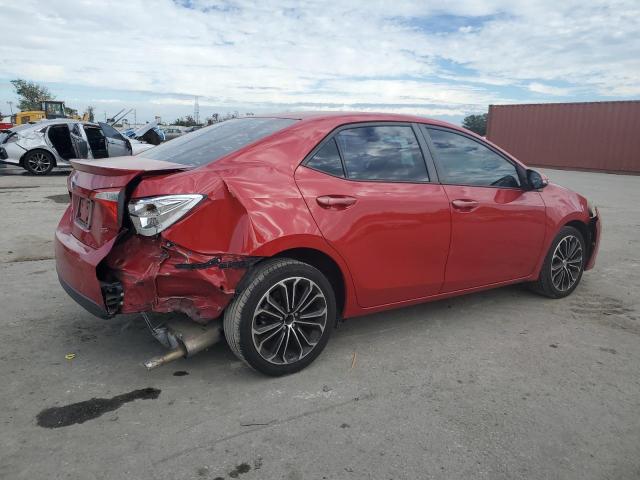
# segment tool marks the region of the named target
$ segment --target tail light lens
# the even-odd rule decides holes
[[[119,196],[122,192],[119,190],[106,190],[104,191],[99,191],[93,195],[93,200],[101,205],[103,209],[109,212],[113,219],[118,220],[118,210]]]
[[[185,194],[181,195],[171,195],[143,198],[130,201],[128,205],[128,209],[131,220],[137,233],[144,236],[152,236],[161,232],[179,220],[200,202],[204,197],[204,195],[198,194]]]

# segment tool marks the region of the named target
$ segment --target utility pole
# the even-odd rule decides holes
[[[195,96],[194,107],[194,120],[196,124],[199,124],[199,107],[198,96]]]
[[[13,115],[13,111],[12,108],[13,102],[11,101],[7,101],[7,103],[10,107],[10,111],[11,115]]]

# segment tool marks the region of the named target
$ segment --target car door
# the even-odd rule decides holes
[[[296,171],[295,178],[301,192],[322,234],[346,262],[354,281],[357,300],[362,307],[371,307],[419,298],[437,293],[442,286],[450,237],[450,215],[447,197],[442,186],[431,180],[423,153],[426,147],[416,134],[419,130],[410,124],[397,123],[393,124],[362,124],[343,127],[319,144]]]
[[[132,154],[132,148],[130,142],[112,126],[102,122],[98,122],[99,125],[105,137],[107,146],[107,150],[109,154],[109,157],[128,156]]]
[[[443,293],[524,278],[533,272],[543,246],[545,231],[545,205],[538,191],[523,189],[524,174],[516,164],[477,138],[449,129],[423,126],[423,131],[428,138],[440,181],[443,185],[450,204],[452,238],[445,276]]]
[[[89,149],[88,142],[85,135],[83,130],[80,124],[74,123],[73,125],[69,124],[70,130],[70,136],[77,158],[82,158],[80,159],[88,158],[89,154]]]

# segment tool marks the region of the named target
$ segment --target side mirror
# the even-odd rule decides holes
[[[536,190],[544,188],[548,185],[548,179],[541,174],[537,171],[532,169],[527,169],[526,173],[527,175],[527,180],[530,188]]]

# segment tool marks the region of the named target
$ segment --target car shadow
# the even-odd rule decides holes
[[[328,354],[346,356],[359,347],[374,347],[377,342],[386,342],[389,334],[393,331],[408,335],[419,335],[435,325],[448,328],[454,332],[458,328],[464,328],[471,322],[490,321],[500,310],[505,315],[512,311],[514,303],[526,308],[529,303],[539,302],[541,297],[534,294],[521,285],[514,285],[485,291],[362,316],[339,322],[327,347],[315,363],[322,362],[323,356]],[[167,353],[166,349],[153,338],[140,315],[130,315],[117,317],[105,323],[98,323],[88,315],[75,322],[72,328],[91,339],[94,348],[84,354],[92,362],[103,365],[106,359],[117,359],[121,368],[129,369],[133,378],[152,378],[158,381],[172,380],[175,372],[188,372],[178,381],[187,382],[203,376],[218,379],[243,376],[248,383],[269,381],[271,377],[265,376],[244,365],[232,352],[224,339],[206,350],[186,359],[181,359],[147,372],[142,363],[150,358]],[[173,314],[165,314],[165,320]],[[164,316],[155,316],[156,321]]]

